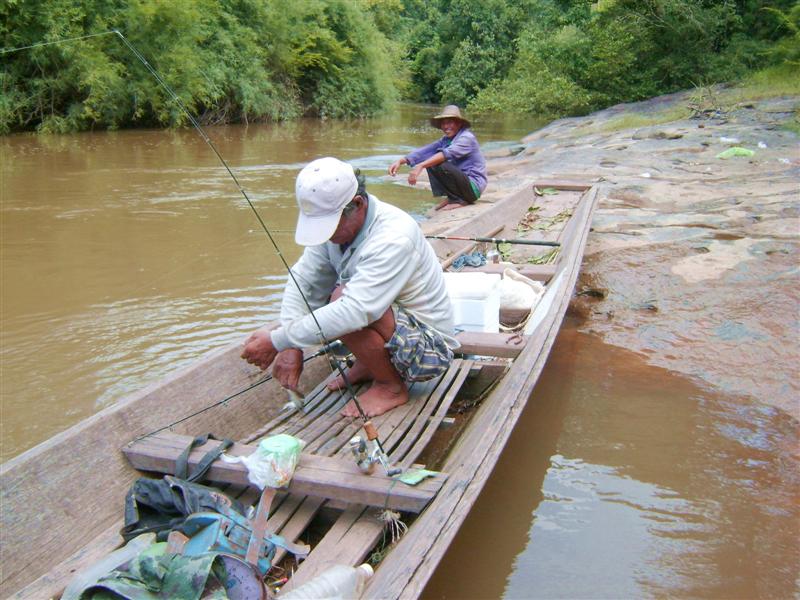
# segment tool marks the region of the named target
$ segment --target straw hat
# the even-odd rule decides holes
[[[440,124],[439,121],[446,118],[452,118],[460,120],[464,127],[470,127],[470,123],[469,120],[462,116],[459,107],[455,105],[448,105],[443,108],[441,113],[431,118],[429,123],[435,128],[440,128]]]

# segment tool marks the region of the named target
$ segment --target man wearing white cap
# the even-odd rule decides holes
[[[302,367],[302,348],[324,342],[341,339],[357,359],[347,376],[351,383],[373,380],[371,388],[358,399],[367,416],[379,415],[408,401],[407,382],[428,380],[446,371],[458,342],[454,339],[452,310],[439,262],[416,222],[408,214],[366,193],[363,181],[348,164],[331,157],[314,160],[299,173],[296,183],[296,197],[300,209],[295,238],[306,250],[291,270],[303,294],[290,278],[286,286],[280,316],[281,326],[275,330],[259,329],[248,338],[241,357],[265,370],[274,362],[273,375],[285,387],[296,390]],[[342,411],[346,416],[359,416],[352,401]],[[339,377],[328,386],[334,389],[345,386]]]

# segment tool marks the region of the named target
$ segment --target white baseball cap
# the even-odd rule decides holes
[[[354,197],[358,187],[358,183],[351,165],[332,157],[324,157],[311,162],[300,171],[296,181],[296,197],[300,210],[295,235],[296,242],[301,245],[312,246],[321,244],[329,240],[337,228],[343,209]]]

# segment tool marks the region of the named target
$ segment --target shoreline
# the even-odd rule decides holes
[[[571,310],[584,319],[580,329],[602,338],[604,342],[643,354],[649,363],[683,374],[734,397],[750,397],[800,419],[800,384],[794,376],[800,357],[797,281],[800,270],[800,153],[797,134],[783,128],[800,105],[799,97],[783,97],[739,103],[730,110],[674,120],[658,118],[691,102],[687,91],[636,103],[619,105],[582,117],[559,119],[523,138],[520,145],[502,149],[488,155],[489,187],[475,205],[440,214],[429,209],[423,227],[427,233],[440,233],[491,207],[497,200],[530,188],[539,180],[587,181],[599,186],[600,199]],[[717,158],[720,153],[733,146],[754,151],[751,157]]]

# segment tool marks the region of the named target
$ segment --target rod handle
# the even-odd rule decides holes
[[[371,421],[367,421],[363,424],[363,428],[367,436],[367,439],[371,441],[378,438],[378,432],[376,428]]]

